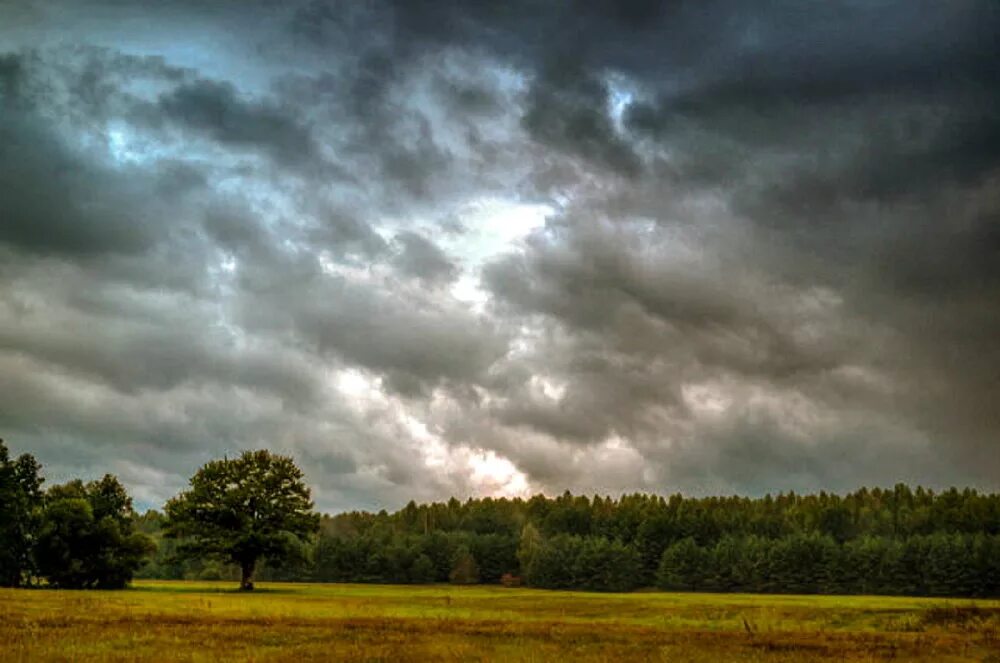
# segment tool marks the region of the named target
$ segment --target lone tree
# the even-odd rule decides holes
[[[241,590],[253,590],[253,573],[258,562],[265,557],[272,564],[280,563],[301,550],[304,540],[318,530],[319,516],[313,512],[309,489],[302,481],[302,473],[291,458],[262,451],[245,451],[239,458],[212,461],[203,466],[190,480],[190,488],[166,503],[166,536],[182,539],[177,551],[184,556],[212,556],[237,564],[241,570]]]

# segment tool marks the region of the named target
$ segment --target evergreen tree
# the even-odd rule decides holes
[[[410,582],[418,584],[426,584],[433,583],[436,578],[434,563],[426,554],[420,553],[414,560],[411,566],[409,576]]]
[[[526,571],[526,581],[533,586],[551,589],[567,589],[575,586],[575,561],[579,554],[583,541],[581,537],[565,534],[560,534],[547,539],[538,547]]]
[[[657,586],[663,589],[688,591],[706,589],[706,574],[709,563],[709,556],[705,548],[698,545],[694,538],[689,536],[671,545],[664,551],[657,574]]]
[[[610,541],[604,538],[592,537],[582,540],[572,564],[573,586],[588,590],[621,592],[633,590],[638,586],[641,579],[641,560],[637,552],[631,547],[617,541]]]
[[[656,584],[667,588],[724,591],[812,592],[994,596],[998,594],[996,550],[1000,497],[969,490],[941,492],[897,486],[890,490],[864,489],[843,496],[821,493],[814,495],[783,494],[761,498],[634,495],[586,498],[565,494],[555,498],[458,500],[432,504],[411,503],[395,513],[351,512],[323,518],[321,535],[307,549],[311,561],[297,566],[263,567],[266,577],[361,582],[412,582],[425,576],[421,554],[432,562],[434,582],[448,581],[459,549],[468,550],[476,562],[479,582],[494,583],[504,574],[518,570],[527,584],[543,587],[605,589]],[[204,562],[192,560],[180,565],[158,567],[166,574],[231,573],[229,567],[204,568]],[[609,576],[616,566],[632,570],[631,553],[639,560],[638,571]],[[622,558],[617,565],[605,566],[613,551]],[[950,538],[948,544],[937,543],[940,534]],[[166,551],[175,542],[161,539]]]

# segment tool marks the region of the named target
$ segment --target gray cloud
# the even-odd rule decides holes
[[[317,146],[309,130],[299,122],[291,111],[266,102],[241,99],[232,84],[202,79],[181,85],[160,97],[157,104],[161,117],[206,134],[221,144],[239,147],[260,147],[287,166],[321,160]]]
[[[484,490],[474,461],[487,451],[511,462],[534,490],[714,492],[837,489],[899,481],[998,487],[1000,287],[1000,123],[995,39],[1000,13],[992,2],[858,4],[577,2],[336,4],[152,3],[38,3],[0,8],[0,134],[0,434],[17,448],[34,451],[56,477],[115,470],[153,507],[209,457],[256,445],[292,452],[304,462],[324,508],[379,507]]]
[[[139,252],[149,247],[157,230],[136,213],[148,200],[150,182],[121,179],[111,170],[74,155],[53,136],[31,124],[8,115],[4,119],[0,133],[0,185],[9,193],[5,197],[5,219],[0,235],[4,242],[42,253],[70,253],[87,254]],[[94,196],[102,190],[112,192],[109,196]]]
[[[624,139],[616,133],[609,116],[610,96],[607,87],[590,72],[579,70],[574,61],[566,62],[554,62],[547,65],[531,88],[523,121],[530,134],[540,142],[592,161],[627,176],[634,176],[640,168],[638,158]]]
[[[456,278],[458,270],[455,265],[442,250],[424,236],[411,231],[407,231],[398,235],[394,240],[402,247],[394,261],[397,268],[401,273],[411,276],[431,285],[450,282]]]
[[[416,386],[423,383],[434,384],[441,380],[473,381],[506,352],[505,340],[489,323],[450,303],[435,301],[419,290],[406,290],[401,284],[392,286],[393,292],[382,291],[341,278],[323,279],[317,277],[306,283],[299,282],[300,298],[287,301],[283,289],[259,295],[242,314],[243,324],[252,329],[260,327],[267,329],[277,321],[285,321],[301,340],[317,351],[331,353],[344,360],[377,371],[384,371],[392,384]]]
[[[171,231],[155,221],[161,211],[152,204],[163,189],[171,189],[180,198],[194,182],[178,180],[176,171],[169,164],[161,168],[130,168],[125,172],[106,159],[95,158],[93,151],[75,148],[54,120],[41,115],[48,99],[45,95],[33,96],[25,82],[20,58],[7,55],[5,92],[0,112],[0,184],[5,189],[4,222],[0,227],[0,241],[42,254],[99,255],[103,253],[139,253],[151,247],[158,235]]]

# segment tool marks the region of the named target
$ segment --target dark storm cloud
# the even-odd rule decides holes
[[[378,177],[397,184],[412,198],[424,198],[430,194],[434,179],[448,169],[451,163],[451,156],[437,144],[429,123],[417,105],[393,97],[392,89],[417,63],[394,59],[391,54],[378,51],[364,55],[358,63],[348,87],[348,107],[361,129],[351,147],[358,152],[375,157]]]
[[[401,273],[411,276],[431,285],[446,283],[454,280],[457,275],[457,267],[439,247],[425,237],[412,231],[398,234],[395,240],[401,248],[394,260],[394,264]]]
[[[769,384],[797,383],[804,386],[849,360],[854,331],[830,325],[830,312],[811,305],[810,296],[767,282],[745,265],[725,264],[726,246],[705,247],[706,255],[676,255],[676,243],[642,244],[641,233],[598,224],[591,230],[586,215],[535,239],[528,254],[490,265],[485,280],[503,309],[525,315],[541,315],[571,332],[566,339],[543,343],[530,367],[535,372],[553,371],[567,386],[558,402],[522,394],[501,410],[504,421],[527,425],[564,438],[593,443],[613,433],[629,437],[665,435],[661,414],[684,418],[683,385],[726,376]],[[811,325],[828,325],[818,340],[803,332]],[[682,230],[674,229],[677,244],[686,241]]]
[[[319,221],[311,231],[310,240],[318,247],[330,250],[338,254],[344,252],[355,252],[371,258],[377,257],[386,253],[388,249],[388,243],[373,230],[371,226],[348,212],[324,209],[317,213]]]
[[[564,437],[598,440],[610,431],[631,432],[651,406],[669,405],[681,382],[719,375],[744,375],[763,385],[791,385],[822,403],[836,402],[828,376],[853,365],[880,367],[901,392],[921,392],[912,383],[946,383],[958,391],[950,397],[933,388],[934,400],[900,398],[884,406],[907,411],[915,440],[931,429],[949,460],[984,478],[998,467],[972,469],[992,447],[990,434],[959,435],[962,426],[931,424],[930,419],[981,421],[1000,395],[994,381],[972,377],[956,363],[986,363],[982,374],[997,374],[993,344],[985,339],[1000,334],[990,302],[996,295],[995,197],[997,120],[995,31],[999,18],[995,8],[982,3],[949,8],[925,7],[936,19],[906,20],[895,6],[825,17],[803,12],[765,12],[746,17],[747,45],[707,40],[716,51],[698,65],[675,58],[669,47],[647,53],[663,55],[658,73],[647,64],[628,71],[655,96],[656,102],[635,101],[625,110],[625,128],[641,139],[653,139],[670,199],[717,192],[733,201],[732,210],[749,218],[761,230],[742,239],[750,249],[725,266],[710,262],[683,274],[659,274],[637,266],[635,246],[615,255],[604,243],[586,246],[588,220],[570,219],[562,232],[531,246],[527,258],[512,258],[489,269],[487,282],[499,299],[525,314],[541,314],[590,339],[566,350],[578,358],[596,343],[607,366],[588,381],[586,374],[572,373],[560,402],[541,405],[526,397],[505,408],[503,417]],[[811,285],[836,288],[839,314],[887,342],[881,361],[849,349],[864,335],[826,333],[822,343],[801,341],[788,310],[772,310],[779,291]],[[619,403],[618,377],[634,376],[631,360],[652,348],[676,360],[651,381],[661,393],[636,386],[623,408]],[[617,191],[605,205],[659,221],[665,232],[673,227],[668,204],[649,205],[646,193]],[[613,47],[584,49],[579,61],[595,58],[591,72],[622,66]],[[747,291],[741,267],[761,272],[776,290]],[[941,298],[960,293],[973,309],[955,304],[955,317],[945,314]],[[865,18],[893,26],[893,38],[859,27]],[[607,99],[593,94],[587,108],[606,120]],[[822,444],[807,451],[818,466],[832,459]],[[625,311],[648,324],[617,324],[615,311]],[[832,473],[811,472],[818,483],[835,481]],[[552,351],[536,370],[559,365]],[[956,337],[947,352],[938,344],[953,332]],[[854,407],[880,402],[868,393]],[[583,140],[554,147],[587,149]],[[725,256],[726,246],[715,246],[708,255]],[[603,133],[593,129],[581,134],[591,140]]]
[[[474,81],[462,81],[450,80],[443,77],[437,80],[438,92],[443,98],[446,105],[456,118],[460,120],[468,116],[496,116],[503,111],[503,104],[491,88],[486,84]]]
[[[150,191],[155,189],[155,177],[123,178],[112,169],[90,161],[84,156],[75,154],[56,136],[31,120],[13,113],[5,113],[0,121],[0,186],[4,191],[4,222],[0,228],[0,241],[40,253],[100,254],[140,252],[151,245],[159,229],[146,221],[147,212],[139,213],[148,203]]]
[[[385,373],[398,385],[433,385],[442,380],[473,381],[506,351],[504,339],[490,323],[446,301],[438,302],[420,291],[409,292],[400,285],[389,292],[381,292],[343,278],[322,279],[317,276],[297,282],[300,297],[289,301],[280,290],[259,294],[242,313],[247,328],[270,328],[278,321],[290,322],[294,330],[317,351],[331,353],[347,362]]]
[[[0,54],[0,321],[0,433],[30,446],[66,475],[110,457],[153,504],[199,462],[232,449],[262,444],[293,452],[314,469],[324,506],[375,506],[475,490],[460,454],[486,448],[512,461],[536,489],[740,491],[850,489],[861,483],[967,483],[997,488],[1000,339],[1000,131],[997,3],[567,2],[262,3],[40,4],[10,13],[11,43],[43,47]],[[545,225],[522,237],[526,204],[547,205]],[[134,28],[139,10],[156,16],[133,35],[109,22],[117,16]],[[459,465],[420,462],[432,450]]]
[[[260,147],[284,164],[291,165],[319,160],[318,149],[310,131],[296,119],[291,111],[266,102],[241,99],[232,83],[207,80],[198,80],[177,87],[159,98],[158,109],[163,116],[182,125],[207,134],[220,143],[241,147]]]
[[[74,146],[65,126],[49,114],[63,102],[57,91],[48,86],[49,81],[37,72],[38,55],[29,54],[5,54],[0,62],[0,184],[5,192],[3,221],[0,225],[0,241],[41,254],[95,256],[106,253],[121,254],[140,253],[150,248],[158,238],[171,230],[156,220],[160,212],[153,203],[163,189],[171,189],[180,198],[188,188],[197,184],[197,179],[177,177],[180,173],[168,163],[159,168],[118,168],[108,159],[95,158],[93,151]],[[79,82],[78,92],[86,83]]]
[[[429,488],[440,484],[401,469],[411,466],[413,451],[398,442],[399,430],[383,429],[343,406],[327,375],[340,364],[298,351],[296,342],[237,327],[232,318],[243,307],[275,297],[267,317],[282,315],[287,290],[319,275],[322,256],[336,262],[380,259],[389,245],[335,195],[304,199],[292,188],[283,206],[271,211],[216,188],[219,177],[254,178],[239,162],[207,164],[195,141],[184,155],[159,158],[157,138],[122,147],[123,159],[113,152],[103,122],[115,122],[125,138],[174,122],[184,137],[205,138],[223,148],[263,150],[283,163],[310,159],[308,130],[268,103],[238,98],[233,88],[141,68],[143,79],[168,88],[157,105],[123,91],[135,78],[113,63],[131,61],[108,52],[32,52],[30,70],[20,66],[21,54],[4,57],[4,142],[0,168],[7,195],[2,226],[0,358],[6,377],[0,408],[6,433],[37,451],[60,478],[78,471],[101,472],[101,458],[127,458],[159,468],[147,477],[130,465],[134,481],[158,480],[156,472],[170,472],[170,485],[182,485],[174,469],[227,451],[259,444],[294,452],[333,473],[363,473],[344,481],[341,503],[364,499],[370,505],[416,480]],[[501,349],[463,311],[431,303],[434,313],[357,286],[336,310],[322,309],[333,289],[313,289],[315,313],[304,314],[303,339],[321,338],[312,348],[388,371],[387,382],[415,393],[441,378],[464,379],[468,360],[478,372]],[[443,252],[413,233],[402,233],[401,272],[442,283],[453,270]],[[83,65],[117,103],[97,107],[82,86],[68,84]],[[164,497],[163,486],[146,486],[142,493],[151,506]],[[394,337],[373,318],[393,319],[400,332]],[[305,300],[287,309],[293,318],[310,306]],[[479,335],[495,349],[480,350]],[[344,325],[361,327],[345,336]]]
[[[523,120],[525,127],[536,140],[557,149],[562,149],[628,176],[634,176],[640,168],[639,160],[623,137],[617,135],[609,116],[610,96],[606,85],[589,72],[579,70],[574,61],[549,63],[531,87]]]
[[[41,310],[13,310],[7,306],[2,307],[8,314],[0,325],[0,350],[16,351],[77,376],[125,393],[147,390],[169,390],[189,381],[237,385],[274,394],[287,400],[290,406],[310,404],[317,391],[316,378],[305,369],[307,365],[302,359],[275,346],[234,350],[233,339],[219,330],[211,334],[211,317],[204,311],[193,310],[189,301],[187,316],[178,316],[186,302],[167,299],[157,304],[135,301],[137,295],[119,291],[102,292],[99,284],[91,284],[95,291],[78,294],[70,312],[56,312],[47,307]],[[81,337],[77,329],[103,329],[101,334]],[[49,293],[53,300],[63,294],[57,291]],[[125,317],[129,311],[136,314],[130,320]]]

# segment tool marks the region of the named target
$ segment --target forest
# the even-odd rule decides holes
[[[845,495],[788,493],[757,498],[626,495],[617,498],[564,495],[552,498],[537,495],[529,499],[474,499],[428,504],[411,503],[393,513],[354,512],[322,516],[318,533],[298,558],[280,568],[263,567],[260,579],[324,582],[392,583],[523,584],[540,588],[626,591],[652,586],[667,590],[731,592],[867,594],[987,597],[1000,595],[1000,495],[953,489],[940,492],[898,485],[890,489],[862,489]],[[141,577],[218,579],[236,577],[233,568],[201,561],[171,564],[173,542],[159,537],[163,515],[153,510],[137,517],[138,528],[161,542],[155,559],[138,573]]]
[[[87,483],[77,480],[43,490],[39,464],[28,454],[12,459],[0,441],[0,586],[47,585],[75,588],[125,586],[133,577],[157,579],[241,580],[241,588],[252,589],[252,580],[404,584],[442,583],[523,585],[540,588],[623,592],[647,587],[681,591],[989,597],[1000,596],[1000,495],[953,488],[939,492],[919,487],[865,488],[844,495],[784,493],[759,497],[699,497],[634,494],[616,497],[563,494],[557,497],[453,499],[429,504],[410,503],[399,510],[315,515],[302,475],[291,459],[261,451],[206,464],[191,480],[192,488],[169,501],[164,509],[136,513],[124,487],[111,475]],[[277,503],[286,511],[266,511]]]

